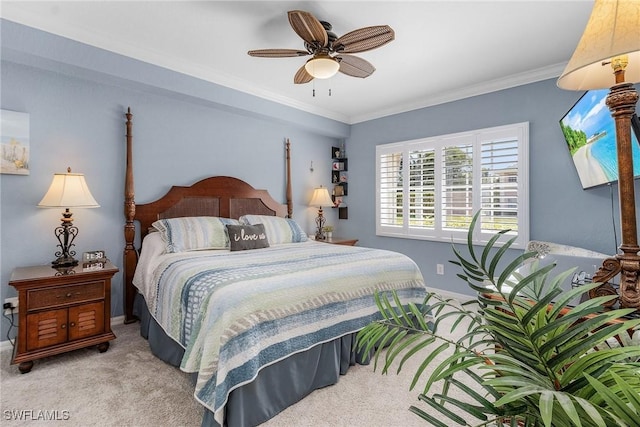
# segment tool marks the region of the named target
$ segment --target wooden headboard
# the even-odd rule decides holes
[[[124,256],[124,295],[125,323],[130,323],[137,320],[133,313],[133,305],[137,290],[132,282],[139,254],[134,245],[136,232],[135,221],[139,222],[141,239],[146,235],[153,222],[159,219],[192,216],[216,216],[236,219],[245,214],[269,215],[287,217],[292,217],[292,194],[290,168],[290,144],[287,139],[285,146],[286,186],[287,204],[280,204],[265,190],[256,189],[249,184],[237,178],[226,176],[217,176],[204,179],[190,186],[173,186],[161,199],[145,204],[135,204],[133,174],[132,143],[132,115],[129,107],[126,116],[126,165],[124,210],[126,222],[124,228],[125,243]]]
[[[267,191],[255,189],[247,183],[237,178],[225,176],[217,176],[204,179],[190,186],[174,186],[161,198],[151,203],[135,205],[135,220],[139,221],[141,236],[144,237],[152,223],[159,219],[193,216],[212,216],[238,219],[241,215],[252,214],[279,216],[285,217],[289,215],[287,206],[276,202]]]

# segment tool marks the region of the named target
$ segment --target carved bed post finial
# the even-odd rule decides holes
[[[287,215],[290,218],[292,218],[293,212],[292,188],[291,181],[290,153],[290,142],[288,138],[286,140],[286,188],[287,210],[288,210]]]
[[[133,314],[133,300],[135,296],[135,290],[132,283],[134,273],[138,258],[137,252],[134,247],[135,229],[134,219],[135,217],[135,209],[133,167],[132,144],[132,116],[130,106],[126,114],[126,160],[125,191],[124,206],[125,224],[124,229],[125,245],[123,258],[124,266],[124,282],[123,287],[125,314],[125,323],[132,323],[138,319]]]

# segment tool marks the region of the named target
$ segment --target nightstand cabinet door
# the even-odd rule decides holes
[[[69,309],[63,309],[27,314],[27,347],[29,351],[100,334],[104,332],[104,302],[96,303],[70,307]]]
[[[67,341],[67,319],[68,309],[57,310],[35,313],[26,316],[27,322],[27,341],[26,345],[28,351],[36,350],[42,348],[63,343]]]
[[[99,303],[87,304],[69,308],[68,325],[68,340],[74,340],[96,335],[104,332],[104,303],[98,302]]]

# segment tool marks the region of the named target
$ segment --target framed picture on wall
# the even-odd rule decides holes
[[[6,174],[29,175],[29,113],[16,112],[4,109],[0,111],[0,173]]]

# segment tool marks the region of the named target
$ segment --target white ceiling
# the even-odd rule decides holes
[[[577,44],[588,19],[593,4],[593,0],[481,1],[198,1],[22,1],[18,2],[2,0],[0,12],[3,18],[105,49],[347,123],[353,123],[559,76]],[[361,79],[339,74],[329,80],[317,80],[305,85],[293,85],[293,76],[307,58],[255,58],[247,55],[247,50],[270,48],[304,49],[302,41],[289,26],[286,11],[295,9],[310,11],[319,19],[329,21],[338,36],[360,27],[387,24],[395,30],[396,39],[383,47],[357,55],[372,63],[377,69],[369,78]]]

